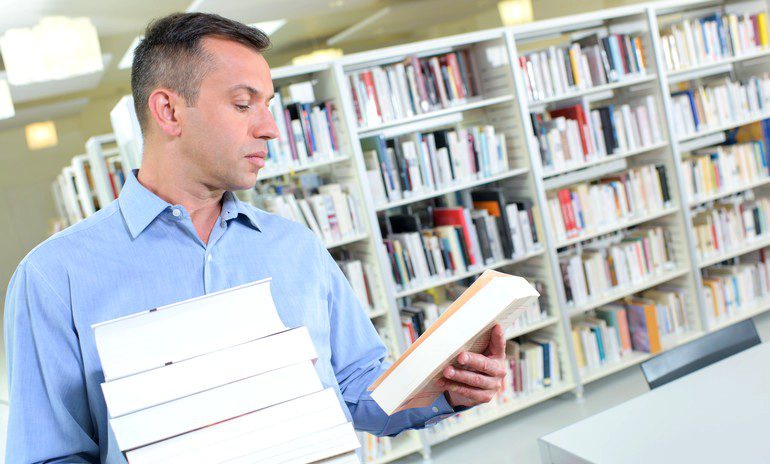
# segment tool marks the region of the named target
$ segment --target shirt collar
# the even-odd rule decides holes
[[[121,211],[130,233],[134,239],[140,235],[153,220],[165,210],[174,206],[163,200],[143,186],[137,179],[138,170],[134,169],[126,178],[126,181],[121,190],[118,201]],[[226,221],[237,217],[242,214],[255,229],[260,230],[256,210],[249,208],[230,191],[226,191],[223,197],[222,211],[220,217]]]

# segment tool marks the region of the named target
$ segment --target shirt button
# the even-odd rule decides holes
[[[181,216],[181,213],[179,209],[172,209],[172,213],[174,217],[178,217],[177,218]]]
[[[226,222],[223,218],[220,222],[221,227],[224,228],[226,227]]]
[[[435,414],[436,413],[439,411],[438,407],[434,406],[433,405],[432,410]]]
[[[209,262],[212,260],[212,254],[208,254],[206,260],[207,258],[208,263]]]

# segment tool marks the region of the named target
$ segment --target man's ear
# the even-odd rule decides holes
[[[179,118],[179,110],[185,106],[184,99],[174,91],[162,88],[158,88],[148,97],[148,104],[151,118],[158,126],[162,133],[170,137],[178,137],[181,133],[181,126]]]

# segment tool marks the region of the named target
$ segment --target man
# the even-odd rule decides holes
[[[448,392],[429,407],[409,410],[387,417],[365,390],[382,373],[385,349],[341,271],[320,242],[306,228],[239,202],[231,191],[253,187],[266,156],[266,142],[279,134],[267,106],[274,93],[269,68],[261,53],[270,43],[262,32],[217,16],[202,14],[175,14],[151,23],[135,54],[132,72],[132,91],[145,142],[142,169],[129,177],[117,201],[38,246],[21,262],[10,283],[5,310],[5,330],[10,382],[10,411],[7,458],[9,464],[36,462],[125,462],[109,429],[100,383],[104,381],[91,328],[92,324],[272,276],[272,292],[280,315],[286,326],[308,326],[319,355],[317,368],[324,385],[335,386],[357,429],[381,435],[394,435],[405,429],[424,427],[460,409],[489,401],[503,379],[504,339],[498,326],[486,354],[462,353],[459,360],[466,368],[444,372]]]

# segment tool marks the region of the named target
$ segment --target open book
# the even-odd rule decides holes
[[[430,406],[444,390],[436,384],[448,364],[454,364],[457,356],[464,351],[480,353],[487,347],[493,326],[498,323],[505,329],[530,305],[539,297],[539,293],[523,278],[491,270],[487,270],[458,298],[424,334],[417,339],[397,361],[370,386],[371,396],[388,415],[406,409]]]

